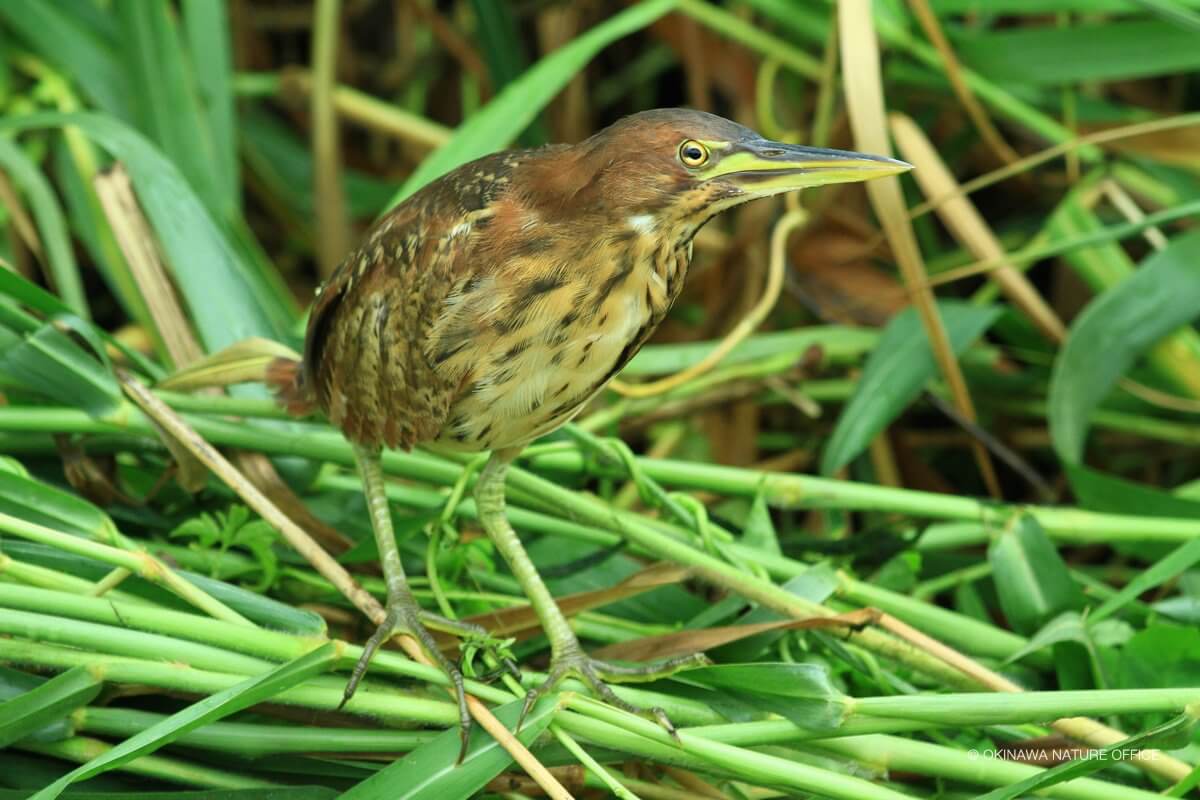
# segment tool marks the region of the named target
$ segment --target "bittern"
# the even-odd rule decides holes
[[[604,699],[630,710],[603,682],[656,671],[602,663],[588,657],[505,516],[505,475],[509,465],[526,444],[571,420],[639,350],[667,314],[685,282],[695,233],[716,214],[751,200],[812,186],[871,179],[904,172],[910,165],[889,158],[774,142],[724,118],[694,110],[653,110],[626,117],[578,144],[499,152],[466,164],[427,185],[378,221],[360,248],[349,255],[319,291],[309,319],[302,362],[277,363],[272,375],[282,401],[297,415],[319,409],[353,443],[387,586],[386,618],[370,639],[346,690],[351,693],[376,648],[396,632],[412,634],[448,674],[457,689],[464,734],[468,724],[459,669],[439,652],[408,587],[388,511],[380,459],[381,447],[408,449],[423,442],[463,451],[492,451],[473,488],[479,522],[503,555],[541,621],[552,651],[548,679],[528,695],[526,705],[570,674],[582,679]]]

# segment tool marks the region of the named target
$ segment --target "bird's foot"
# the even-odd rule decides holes
[[[630,703],[618,696],[605,682],[648,682],[667,677],[683,669],[710,664],[709,658],[700,653],[660,660],[635,666],[613,663],[590,657],[576,645],[557,654],[553,657],[547,678],[543,683],[527,692],[521,715],[521,722],[540,697],[550,692],[565,678],[574,677],[584,682],[600,699],[619,709],[656,722],[672,735],[676,735],[675,728],[663,709],[656,707],[643,708]]]
[[[418,642],[427,656],[447,675],[453,687],[459,711],[461,746],[458,760],[461,762],[466,752],[470,732],[471,718],[467,705],[463,674],[458,666],[442,653],[429,629],[422,620],[428,619],[431,627],[441,628],[437,621],[443,621],[457,626],[476,627],[463,623],[459,623],[424,612],[410,596],[397,602],[389,602],[385,610],[385,617],[365,645],[348,681],[339,709],[351,699],[368,668],[370,662],[376,651],[395,634],[407,634]]]

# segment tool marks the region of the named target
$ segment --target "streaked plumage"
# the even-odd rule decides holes
[[[907,170],[908,166],[890,159],[769,142],[749,129],[708,113],[675,109],[646,112],[625,118],[581,143],[490,155],[458,168],[420,190],[383,218],[322,288],[310,315],[303,362],[277,362],[270,376],[282,400],[295,414],[320,409],[354,444],[388,588],[388,617],[367,643],[346,692],[350,695],[375,649],[397,630],[414,635],[451,678],[458,693],[464,737],[468,722],[460,670],[437,651],[406,583],[387,508],[379,456],[381,446],[408,448],[426,441],[464,450],[493,452],[474,487],[478,520],[507,561],[535,610],[550,641],[552,658],[548,680],[526,703],[570,673],[582,678],[607,702],[637,711],[608,690],[603,679],[651,674],[662,667],[625,668],[588,659],[504,515],[504,470],[523,445],[570,420],[635,354],[667,314],[684,285],[694,233],[714,215],[742,202],[812,185],[862,180]]]

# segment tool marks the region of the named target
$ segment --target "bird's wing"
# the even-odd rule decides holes
[[[477,332],[469,321],[478,319],[472,306],[480,299],[473,289],[490,264],[478,263],[476,244],[485,226],[475,224],[489,216],[492,202],[504,191],[511,154],[500,154],[472,163],[437,181],[381,219],[362,246],[346,258],[320,292],[311,312],[306,340],[305,365],[321,409],[350,440],[364,444],[406,448],[438,437],[454,402],[470,383],[469,359],[451,359],[469,346]]]

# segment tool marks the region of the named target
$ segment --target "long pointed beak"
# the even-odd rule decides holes
[[[903,173],[912,169],[911,164],[891,158],[849,151],[791,145],[763,139],[737,143],[715,163],[709,173],[703,173],[703,179],[723,178],[733,182],[749,194],[764,196],[807,187],[849,182],[857,182]]]

